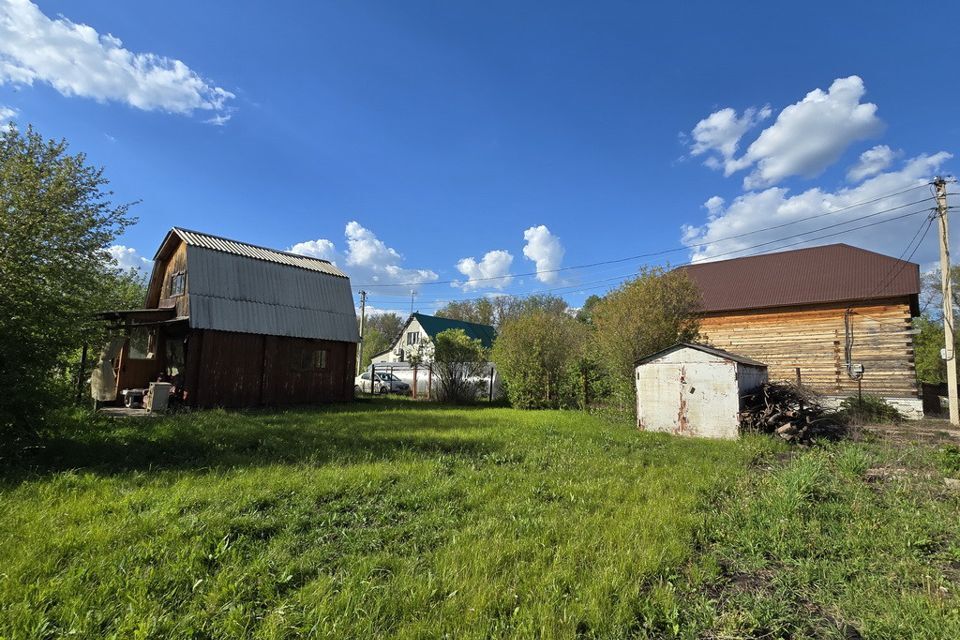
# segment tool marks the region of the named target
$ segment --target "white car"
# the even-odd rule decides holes
[[[400,379],[392,373],[382,372],[375,372],[375,379],[371,379],[371,373],[366,371],[355,378],[355,393],[369,393],[384,394],[388,393],[405,394],[410,393],[410,385]]]

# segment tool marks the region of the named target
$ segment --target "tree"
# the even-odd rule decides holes
[[[386,350],[391,347],[404,322],[400,316],[394,313],[379,313],[366,317],[364,326],[363,349],[361,364],[361,369],[366,369],[370,364],[373,356]]]
[[[475,400],[477,393],[476,379],[484,373],[484,367],[487,360],[487,353],[479,340],[469,338],[462,329],[448,329],[437,334],[432,344],[433,371],[438,383],[438,396],[440,400],[455,403],[462,403]]]
[[[937,268],[921,275],[920,312],[931,319],[939,320],[942,316],[942,295],[941,270]],[[960,265],[953,265],[951,269],[953,300],[954,309],[960,308]]]
[[[135,221],[128,215],[129,205],[112,203],[103,169],[89,165],[84,154],[70,155],[66,141],[46,140],[31,127],[24,132],[8,126],[0,136],[0,309],[0,435],[12,433],[14,429],[37,425],[55,399],[53,374],[93,332],[93,314],[103,307],[120,275],[107,249],[123,229]]]
[[[661,268],[645,269],[638,277],[623,284],[595,305],[592,316],[597,354],[610,376],[611,387],[622,404],[635,393],[633,379],[635,362],[642,357],[680,341],[691,341],[696,339],[699,333],[698,313],[701,308],[701,293],[696,285],[683,270],[666,271]]]
[[[452,301],[435,311],[436,316],[463,321],[489,325],[494,325],[496,320],[494,303],[488,298],[484,297],[473,300]]]
[[[602,299],[599,295],[593,294],[586,298],[582,307],[577,311],[576,318],[579,321],[588,324],[592,324],[593,320],[593,313],[596,306]]]
[[[373,328],[379,331],[386,337],[388,341],[392,341],[400,331],[405,321],[402,317],[395,313],[390,312],[388,313],[378,313],[373,315],[369,315],[366,319],[365,328]]]
[[[946,363],[941,357],[941,350],[945,345],[945,340],[942,322],[929,319],[926,315],[914,319],[913,328],[919,331],[914,338],[915,367],[918,381],[935,384],[946,382]]]
[[[499,327],[508,320],[536,310],[541,310],[552,313],[566,313],[568,309],[566,301],[559,297],[547,294],[537,294],[524,297],[505,296],[483,297],[474,300],[454,301],[448,303],[436,311],[436,316]]]
[[[551,313],[538,309],[507,320],[501,325],[492,355],[492,359],[504,381],[508,398],[514,407],[526,409],[556,408],[574,405],[577,399],[579,371],[578,362],[583,350],[584,326],[565,313]]]

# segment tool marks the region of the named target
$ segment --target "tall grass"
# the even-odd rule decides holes
[[[695,564],[694,592],[685,592],[690,600],[683,624],[717,637],[914,638],[960,639],[960,494],[948,488],[942,478],[935,449],[918,446],[904,448],[847,442],[805,451],[767,472],[759,471],[726,494],[709,517],[700,542],[704,550]]]
[[[577,413],[442,407],[379,401],[316,410],[240,413],[218,411],[152,420],[84,421],[21,467],[5,471],[0,497],[0,636],[9,638],[96,637],[206,638],[367,637],[432,638],[661,636],[675,631],[681,603],[666,578],[692,558],[694,532],[703,524],[698,508],[721,482],[739,477],[761,444],[678,440]]]

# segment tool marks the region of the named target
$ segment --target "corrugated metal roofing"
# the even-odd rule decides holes
[[[298,268],[294,265],[275,261],[265,261],[254,257],[187,243],[187,268],[190,326],[196,328],[351,342],[359,341],[353,297],[348,278],[313,269]]]
[[[637,366],[641,365],[683,348],[688,348],[696,350],[745,365],[762,368],[767,368],[767,364],[746,357],[703,344],[697,343],[690,343],[680,342],[640,359],[636,363]]]
[[[328,261],[317,258],[275,250],[200,232],[174,227],[170,233],[175,234],[186,244],[193,247],[200,247],[211,250],[278,264],[316,271],[330,275],[346,278],[346,274]],[[154,259],[156,260],[166,244],[165,242]]]
[[[911,304],[916,311],[916,300],[920,290],[919,265],[844,244],[829,245],[713,262],[707,262],[682,267],[701,289],[704,312],[730,311],[911,296]]]
[[[461,329],[469,338],[480,340],[483,348],[491,348],[496,334],[494,327],[482,324],[427,315],[416,312],[409,317],[393,340],[389,348],[372,355],[376,357],[393,350],[394,346],[400,343],[403,336],[412,321],[416,319],[430,338],[434,338],[439,333],[448,329]]]
[[[432,339],[440,332],[451,329],[462,329],[469,338],[480,340],[484,348],[491,348],[495,337],[495,331],[493,326],[421,314],[417,312],[412,315],[420,324]]]

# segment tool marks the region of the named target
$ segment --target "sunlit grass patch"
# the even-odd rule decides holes
[[[575,412],[524,412],[495,408],[450,409],[414,403],[379,401],[311,410],[280,412],[206,412],[153,420],[85,424],[50,444],[29,470],[11,470],[0,493],[0,510],[7,515],[0,531],[0,636],[175,637],[541,637],[659,635],[675,618],[676,603],[662,579],[692,557],[694,532],[703,518],[698,508],[718,483],[740,475],[757,452],[757,444],[684,440],[648,434]]]

